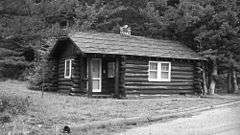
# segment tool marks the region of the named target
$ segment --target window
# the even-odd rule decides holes
[[[109,62],[108,65],[108,69],[107,74],[108,72],[108,78],[114,78],[115,74],[114,76],[115,72],[115,62]]]
[[[66,61],[65,59],[65,67],[64,74],[64,78],[71,78],[72,62],[72,60],[71,59],[67,59]]]
[[[150,61],[149,64],[149,73],[148,80],[151,81],[170,81],[171,79],[171,63],[169,62],[164,62],[154,61]]]

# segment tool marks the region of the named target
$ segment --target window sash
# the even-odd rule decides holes
[[[159,75],[158,74],[158,62],[151,62],[153,61],[149,62],[149,75],[148,76],[150,80],[158,80]],[[151,64],[157,64],[157,69],[151,69]],[[150,73],[154,73],[155,71],[156,75],[156,78],[151,78],[151,77]]]
[[[72,59],[68,59],[66,60],[65,61],[64,75],[64,78],[68,78],[67,79],[71,78],[72,70]]]
[[[149,61],[149,65],[148,76],[148,80],[151,81],[170,81],[171,79],[171,63],[169,62],[151,61]],[[158,69],[154,70],[150,68],[152,63],[157,64],[157,68]],[[155,78],[150,78],[153,76],[150,76],[150,72],[155,72],[157,73],[157,77]],[[164,78],[163,79],[162,74],[166,74],[166,73],[168,74],[167,78]]]

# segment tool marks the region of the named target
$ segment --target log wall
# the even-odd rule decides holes
[[[121,67],[125,69],[125,74],[124,78],[125,82],[124,86],[125,88],[126,94],[138,93],[141,94],[170,94],[189,93],[193,93],[194,91],[193,86],[194,72],[194,68],[192,63],[188,61],[172,60],[170,60],[171,64],[171,80],[170,82],[148,81],[148,61],[153,59],[146,59],[148,58],[142,59],[138,58],[127,58],[125,61],[124,65]],[[154,59],[157,61],[165,61],[167,60],[158,59]]]
[[[72,84],[70,79],[68,79],[64,78],[64,72],[65,64],[65,60],[66,59],[62,58],[60,60],[59,58],[58,65],[58,91],[66,93],[68,93],[71,89]]]
[[[68,58],[63,58],[59,59],[58,64],[58,90],[61,92],[67,93],[72,92],[74,93],[85,92],[85,89],[81,89],[81,84],[84,77],[82,76],[81,75],[81,66],[79,65],[83,64],[81,62],[81,58],[77,57],[79,58],[73,58],[72,63],[72,77],[70,78],[64,78],[65,59],[67,59]]]

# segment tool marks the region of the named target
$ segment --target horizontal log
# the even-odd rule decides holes
[[[63,67],[58,67],[58,71],[64,71],[65,69],[64,65]]]
[[[172,74],[171,79],[193,79],[194,77],[190,75],[186,76],[188,75],[173,75]]]
[[[135,69],[148,70],[148,66],[143,65],[139,66],[134,65],[130,64],[126,64],[125,66],[122,66],[122,68],[129,69]]]
[[[64,61],[60,63],[58,63],[58,67],[61,68],[61,67],[65,67],[65,62]]]
[[[59,82],[58,85],[61,86],[72,86],[72,83],[66,82]]]
[[[131,80],[136,81],[148,81],[148,77],[135,77],[125,76],[125,81],[133,81]]]
[[[143,81],[149,81],[148,78],[148,76],[146,75],[144,76],[125,76],[125,80],[128,81],[136,81],[134,82],[138,81],[142,82]],[[193,81],[193,76],[172,76],[171,79],[171,81],[176,81],[174,80],[180,81],[180,79],[183,79],[183,81]],[[158,82],[164,82],[162,81],[155,81]]]
[[[126,76],[125,81],[126,82],[162,82],[160,81],[149,81],[148,78],[128,78],[130,77],[127,78]],[[171,81],[169,82],[191,82],[194,80],[190,78],[191,79],[187,78],[180,79],[178,78],[171,78]]]
[[[58,89],[62,89],[69,90],[71,89],[71,86],[60,85],[59,84]]]
[[[146,73],[147,74],[148,73],[148,69],[138,69],[128,68],[124,70],[126,73]]]
[[[69,81],[67,80],[59,80],[58,83],[59,84],[63,83],[68,84],[72,84],[70,83],[75,84],[81,84],[83,82],[76,80]]]
[[[184,67],[172,66],[171,68],[172,72],[173,70],[180,71],[193,71],[193,67]]]
[[[132,78],[137,77],[143,77],[148,78],[148,74],[134,74],[126,73],[125,76],[126,77]]]
[[[195,92],[192,90],[141,90],[140,93],[143,94],[180,94],[181,93],[192,94]]]
[[[171,77],[174,78],[174,77],[176,78],[180,77],[179,78],[187,77],[185,78],[192,78],[193,76],[193,74],[192,73],[186,74],[182,73],[184,74],[179,74],[171,73]],[[128,76],[131,77],[141,77],[139,76],[144,77],[148,77],[148,73],[127,73],[125,74],[128,78]]]
[[[129,64],[140,65],[148,65],[148,61],[144,61],[134,60],[127,60],[126,59],[125,64]]]
[[[77,76],[75,74],[72,78],[76,80],[81,80],[85,78],[84,76],[79,76],[81,75]]]
[[[79,89],[79,87],[75,87],[69,86],[59,85],[58,88],[59,89],[71,90],[72,88],[75,89]]]
[[[133,91],[129,90],[128,90],[127,89],[126,94],[140,94],[142,92],[134,90]]]
[[[193,79],[189,78],[180,78],[182,79],[176,78],[171,78],[171,81],[169,82],[193,82]]]
[[[65,78],[58,78],[59,83],[61,81],[65,81],[70,82],[72,80]]]
[[[128,86],[126,85],[131,86],[135,86],[133,85],[138,86],[192,86],[193,84],[193,82],[126,82],[125,85]]]
[[[126,75],[129,76],[136,74],[140,74],[138,75],[143,74],[148,75],[148,71],[146,70],[137,70],[133,71],[135,70],[130,70],[126,69]],[[188,76],[191,75],[189,76],[193,76],[193,72],[189,71],[171,71],[171,74],[172,76],[177,75],[181,75],[186,76],[184,75]]]
[[[194,88],[191,86],[125,86],[126,89],[132,89],[136,90],[134,89],[139,90],[181,90],[182,89],[183,90],[190,89],[190,90]]]
[[[190,63],[171,63],[172,66],[179,67],[195,67]]]
[[[176,77],[174,76],[178,77],[182,77],[180,76],[185,77],[187,76],[188,77],[194,77],[194,74],[188,73],[189,74],[181,73],[183,74],[179,73],[175,74],[177,73],[171,73],[171,77]]]
[[[58,70],[57,74],[63,74],[64,72],[64,70]]]
[[[193,75],[193,72],[191,71],[178,71],[175,70],[171,71],[171,74],[174,75]]]

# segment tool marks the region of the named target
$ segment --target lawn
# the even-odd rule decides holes
[[[40,91],[36,91],[30,90],[26,88],[27,84],[26,82],[13,81],[9,80],[10,81],[0,82],[0,94],[4,93],[9,95],[13,95],[24,98],[29,97],[31,103],[29,108],[26,114],[15,116],[12,122],[4,124],[2,128],[0,128],[4,131],[3,134],[9,132],[24,132],[27,134],[49,134],[47,135],[55,134],[61,128],[65,125],[69,125],[75,127],[81,124],[97,121],[108,120],[118,118],[125,118],[141,116],[150,116],[170,113],[178,111],[182,111],[190,108],[194,108],[217,104],[218,104],[235,100],[239,97],[232,95],[219,96],[222,98],[200,98],[196,96],[179,96],[181,95],[164,96],[156,98],[148,99],[113,99],[109,98],[103,99],[89,98],[85,97],[64,95],[57,93],[44,93],[43,98]],[[103,129],[98,129],[100,130],[95,133],[88,131],[86,131],[80,134],[99,134],[103,133]]]

